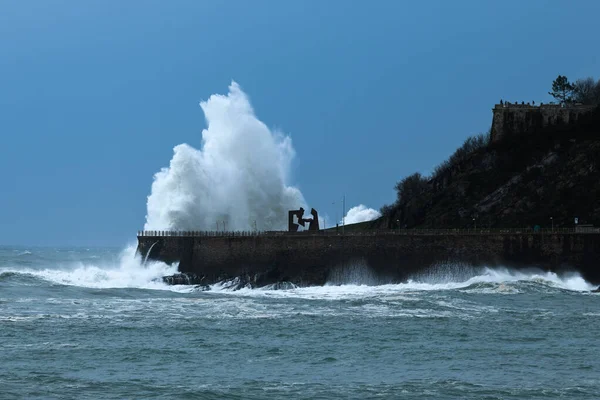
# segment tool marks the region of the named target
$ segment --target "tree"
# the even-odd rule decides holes
[[[391,217],[394,211],[394,209],[393,205],[388,205],[386,204],[380,208],[380,213],[385,217]]]
[[[427,183],[428,179],[419,173],[415,173],[411,175],[404,178],[396,184],[395,188],[397,192],[397,202],[398,204],[407,202],[420,196],[423,191],[427,190]]]
[[[575,82],[573,86],[574,92],[574,100],[579,103],[586,104],[595,104],[596,90],[597,85],[593,78],[589,77],[584,79],[579,79]]]
[[[556,99],[562,104],[566,104],[572,102],[572,96],[574,89],[573,84],[569,83],[567,76],[558,75],[558,77],[553,81],[552,86],[552,92],[547,92]]]

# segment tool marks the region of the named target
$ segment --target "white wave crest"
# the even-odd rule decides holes
[[[186,144],[176,146],[169,167],[155,174],[150,196],[148,197],[145,230],[215,230],[219,223],[219,229],[236,230],[249,230],[255,227],[260,230],[284,229],[287,222],[287,210],[306,206],[302,194],[297,188],[287,185],[290,164],[295,154],[290,137],[270,130],[266,125],[257,118],[247,96],[236,82],[231,82],[228,95],[213,95],[200,105],[205,115],[207,126],[202,132],[202,148],[198,150]]]
[[[378,297],[427,291],[465,290],[480,284],[491,284],[495,286],[490,290],[485,290],[486,293],[508,294],[518,292],[511,284],[524,283],[534,283],[558,289],[583,292],[587,292],[597,287],[587,282],[577,273],[560,276],[553,272],[512,270],[504,268],[483,268],[478,274],[467,279],[452,280],[451,275],[439,276],[430,276],[421,280],[410,280],[405,283],[370,286],[358,284],[351,284],[316,286],[273,291],[268,288],[254,289],[245,288],[235,291],[229,291],[219,284],[211,286],[212,290],[221,293],[228,293],[246,296],[292,297],[314,299],[325,299],[330,300]],[[478,292],[480,289],[471,289]]]
[[[161,279],[164,275],[171,275],[177,272],[177,265],[170,266],[164,263],[151,261],[143,264],[139,256],[135,254],[136,248],[132,245],[122,251],[116,263],[101,263],[96,265],[79,262],[66,265],[60,265],[37,269],[29,268],[25,269],[5,268],[0,269],[0,273],[13,273],[30,275],[53,283],[67,285],[91,288],[136,288],[172,290],[177,288],[164,284]]]

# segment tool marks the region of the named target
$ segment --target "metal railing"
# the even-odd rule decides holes
[[[140,237],[242,237],[266,235],[266,232],[258,231],[170,231],[150,230],[148,231],[138,231],[137,236]]]
[[[155,230],[145,231],[138,231],[137,236],[140,237],[240,237],[263,236],[368,236],[391,235],[413,236],[422,235],[426,236],[449,235],[511,235],[524,234],[541,235],[564,234],[600,234],[600,228],[590,227],[577,227],[575,228],[542,228],[538,229],[530,228],[490,228],[442,229],[387,229],[356,231],[351,231],[347,230],[343,234],[341,229],[337,230],[304,231],[298,232],[276,231],[159,231]]]

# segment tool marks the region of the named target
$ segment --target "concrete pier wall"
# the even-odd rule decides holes
[[[138,252],[144,257],[169,263],[178,262],[180,272],[191,273],[201,277],[208,284],[231,278],[240,277],[255,285],[287,281],[303,286],[325,284],[345,269],[363,269],[382,283],[399,282],[434,265],[442,265],[442,269],[456,263],[478,266],[502,266],[519,268],[534,267],[560,272],[570,270],[580,272],[585,279],[594,283],[600,283],[600,233],[535,233],[515,234],[511,233],[473,234],[466,233],[441,235],[437,234],[395,235],[374,233],[357,235],[282,234],[239,237],[139,236]]]

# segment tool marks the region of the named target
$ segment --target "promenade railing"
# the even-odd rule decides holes
[[[391,235],[404,235],[408,236],[423,235],[427,236],[446,235],[511,235],[526,234],[541,235],[564,234],[600,234],[600,228],[592,227],[575,227],[573,228],[541,228],[537,229],[531,228],[484,228],[444,229],[387,229],[356,231],[352,231],[348,229],[343,233],[341,227],[337,231],[332,229],[316,231],[302,231],[298,232],[278,231],[168,231],[158,230],[138,231],[137,236],[140,237],[240,237],[263,236],[364,236]]]

